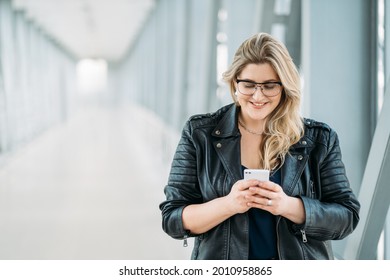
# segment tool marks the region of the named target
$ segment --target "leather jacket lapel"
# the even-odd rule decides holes
[[[231,178],[234,183],[242,178],[241,166],[240,147],[240,143],[241,135],[238,129],[237,122],[237,116],[239,109],[236,105],[232,105],[225,115],[217,125],[212,133],[215,140],[213,142],[214,147],[227,173]]]
[[[241,170],[240,149],[240,137],[235,137],[233,138],[226,138],[217,140],[213,143],[217,153],[227,173],[231,178],[234,183],[242,178]]]
[[[301,153],[297,153],[293,148],[286,156],[285,161],[282,167],[282,182],[281,184],[285,193],[290,196],[295,196],[299,195],[299,190],[297,187],[299,179],[304,169],[309,157],[307,154]]]

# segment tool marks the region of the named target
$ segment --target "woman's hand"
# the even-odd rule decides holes
[[[232,215],[239,213],[243,213],[247,211],[252,207],[247,203],[251,201],[247,198],[253,196],[253,191],[250,191],[250,188],[255,186],[260,182],[256,180],[239,180],[233,185],[229,194],[225,197],[226,199],[227,206]]]
[[[204,233],[232,216],[236,214],[245,212],[249,209],[247,197],[253,195],[249,188],[258,184],[258,180],[247,180],[249,181],[240,180],[233,185],[230,192],[227,196],[217,198],[201,204],[194,204],[186,206],[183,210],[182,217],[184,229],[192,231],[190,233],[199,234]]]
[[[261,209],[269,212],[275,215],[280,215],[290,220],[295,223],[300,224],[304,223],[305,219],[305,212],[301,198],[291,197],[285,194],[281,186],[270,181],[262,182],[257,181],[257,185],[252,185],[249,189],[249,194],[246,194],[245,200],[247,201],[247,206]]]

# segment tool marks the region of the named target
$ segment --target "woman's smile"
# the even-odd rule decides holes
[[[262,108],[269,103],[267,102],[255,102],[249,101],[253,106],[254,107],[257,109],[261,109]]]

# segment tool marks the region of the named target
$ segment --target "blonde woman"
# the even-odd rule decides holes
[[[326,124],[303,118],[299,115],[300,95],[299,74],[285,46],[268,34],[259,33],[244,41],[237,51],[230,67],[224,74],[224,79],[229,85],[234,103],[226,106],[211,114],[197,115],[190,118],[185,126],[173,160],[170,175],[165,190],[166,200],[160,204],[163,230],[174,238],[185,239],[195,237],[192,259],[334,259],[330,240],[343,239],[354,230],[359,220],[360,205],[350,187],[342,161],[337,134]],[[247,169],[266,169],[270,171],[270,181],[243,180],[243,171]]]

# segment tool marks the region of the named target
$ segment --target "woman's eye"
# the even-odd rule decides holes
[[[274,89],[275,88],[275,84],[265,84],[263,85],[264,89],[269,89],[267,90]]]
[[[244,83],[244,86],[247,88],[254,88],[255,86],[255,84],[249,83]]]

